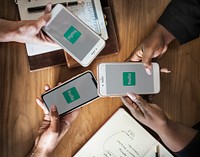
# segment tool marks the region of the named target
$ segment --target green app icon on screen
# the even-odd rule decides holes
[[[80,96],[76,88],[74,87],[71,88],[67,90],[68,91],[63,92],[63,95],[68,104],[73,102],[79,99],[80,97]]]
[[[136,76],[135,72],[123,72],[123,86],[135,86],[136,84]]]
[[[80,33],[75,27],[72,26],[65,32],[64,37],[73,44],[78,40],[81,35],[81,31]]]

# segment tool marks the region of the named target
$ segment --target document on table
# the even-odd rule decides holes
[[[173,155],[165,148],[151,135],[134,119],[123,109],[121,108],[102,126],[99,130],[77,153],[74,157],[155,157],[155,148],[158,147],[159,149],[159,157],[173,157]]]
[[[67,7],[67,9],[68,9],[78,17],[90,27],[98,34],[104,39],[107,40],[108,36],[106,27],[103,14],[101,5],[100,0],[83,0],[84,4],[85,5],[79,5]],[[34,20],[41,16],[44,12],[28,13],[27,8],[39,6],[44,6],[48,3],[50,2],[53,4],[67,2],[74,2],[74,0],[30,0],[32,1],[26,0],[18,0],[17,2],[19,10],[21,20]],[[43,45],[35,44],[26,44],[26,45],[28,56],[32,56],[37,55],[48,52],[55,51],[61,49],[61,47],[59,46],[55,47]]]

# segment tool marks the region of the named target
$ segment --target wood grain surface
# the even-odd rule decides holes
[[[37,131],[42,121],[44,115],[42,111],[35,102],[35,98],[40,96],[43,91],[44,84],[48,84],[53,87],[58,83],[66,80],[88,69],[92,70],[96,76],[96,65],[102,62],[118,61],[121,62],[125,60],[140,41],[145,38],[155,25],[157,20],[162,13],[170,0],[110,0],[119,39],[120,50],[119,55],[107,57],[102,59],[95,60],[88,68],[81,68],[69,69],[65,66],[57,67],[35,72],[29,72],[27,60],[27,56],[24,44],[14,43],[0,43],[0,124],[0,156],[5,157],[22,157],[26,156],[33,146]],[[167,67],[172,71],[171,74],[161,74],[161,92],[153,97],[153,101],[161,106],[164,111],[174,120],[182,123],[186,125],[191,126],[200,120],[200,99],[199,95],[200,87],[200,39],[197,39],[181,46],[176,40],[170,45],[168,51],[158,61],[162,67]],[[122,104],[119,98],[101,98],[82,108],[80,114],[60,143],[54,152],[53,157],[72,157],[86,142],[103,124]],[[19,18],[17,7],[12,0],[0,0],[0,18],[12,20],[18,20]]]

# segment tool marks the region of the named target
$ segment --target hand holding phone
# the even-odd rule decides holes
[[[86,72],[79,75],[71,79],[52,89],[43,94],[42,98],[49,111],[52,105],[56,105],[58,110],[59,115],[63,115],[76,109],[81,107],[81,106],[85,105],[93,100],[97,99],[99,97],[97,91],[97,83],[91,71],[86,71]]]
[[[133,92],[139,94],[154,94],[159,92],[160,90],[160,74],[159,65],[156,63],[152,63],[152,75],[148,75],[145,70],[143,63],[134,63],[126,62],[124,63],[102,63],[98,65],[98,92],[100,96],[124,96],[129,92]]]
[[[79,63],[83,66],[85,67],[89,65],[101,51],[105,46],[105,41],[97,34],[90,28],[77,17],[68,10],[63,6],[61,4],[57,4],[53,9],[51,13],[52,15],[51,20],[47,23],[43,29],[52,39],[53,40],[57,43],[71,56]]]

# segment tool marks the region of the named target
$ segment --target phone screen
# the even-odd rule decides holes
[[[45,31],[46,31],[53,37],[62,45],[68,49],[73,55],[81,61],[83,60],[88,53],[96,44],[100,39],[97,35],[96,37],[92,32],[66,11],[64,10],[66,9],[61,9],[61,10],[57,15],[51,22],[48,26],[45,27]]]
[[[82,75],[79,76],[68,82],[68,81],[60,86],[57,87],[48,92],[43,94],[42,97],[48,109],[50,109],[51,104],[52,105],[56,105],[58,110],[59,115],[61,115],[65,113],[73,110],[99,97],[97,93],[97,83],[91,72],[87,72]]]
[[[126,95],[127,92],[134,92],[138,94],[144,94],[155,93],[155,91],[154,86],[155,88],[154,79],[154,70],[152,70],[152,75],[148,75],[146,72],[143,64],[128,64],[124,63],[126,64],[106,64],[105,67],[104,71],[105,73],[105,93],[109,95]],[[157,83],[160,85],[158,81]],[[160,72],[158,71],[157,71],[158,73]]]

